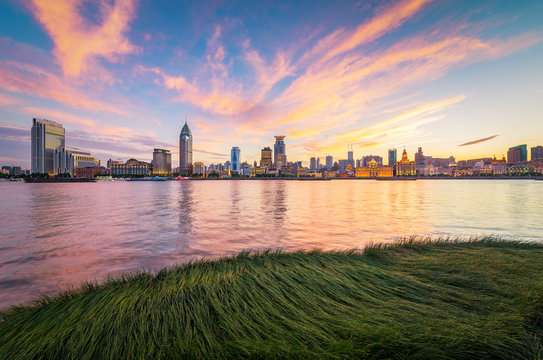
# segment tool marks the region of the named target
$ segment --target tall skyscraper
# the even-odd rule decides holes
[[[353,151],[351,150],[349,150],[348,153],[348,164],[350,164],[353,169],[355,168],[355,164]]]
[[[179,153],[179,167],[180,173],[185,174],[192,174],[192,163],[193,159],[192,154],[192,135],[190,130],[186,121],[180,134]]]
[[[274,164],[276,169],[280,169],[282,165],[283,166],[287,166],[286,147],[284,140],[285,136],[275,136],[276,141],[274,145]]]
[[[240,173],[240,151],[239,147],[232,147],[231,152],[231,157],[230,170],[231,172]]]
[[[328,171],[332,171],[331,170],[333,166],[333,157],[331,155],[327,155],[329,156],[326,156],[326,168]]]
[[[171,175],[171,155],[170,150],[160,149],[154,149],[153,154],[153,174],[158,175]]]
[[[509,164],[513,164],[527,161],[527,146],[528,145],[524,144],[523,145],[519,145],[514,147],[509,148],[508,152],[507,153],[507,161]]]
[[[318,172],[321,168],[320,157],[317,157],[316,164],[316,169]]]
[[[543,146],[537,146],[531,148],[531,161],[543,161]]]
[[[388,150],[388,165],[390,166],[394,166],[394,165],[397,161],[397,150],[394,148]]]
[[[316,169],[316,161],[315,157],[311,157],[310,160],[310,171],[315,171]]]
[[[261,157],[260,166],[263,167],[267,167],[268,169],[272,169],[273,165],[272,155],[272,151],[270,147],[266,147],[261,150]]]
[[[45,173],[53,175],[64,172],[63,169],[60,169],[61,163],[58,168],[55,168],[55,154],[59,152],[64,152],[65,144],[65,130],[62,125],[53,121],[43,119],[33,118],[33,125],[31,131],[31,169],[32,173]]]

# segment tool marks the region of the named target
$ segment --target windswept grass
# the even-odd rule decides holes
[[[118,359],[235,358],[355,358],[472,359],[476,358],[541,359],[543,354],[543,245],[481,238],[467,241],[411,239],[392,246],[372,246],[363,253],[355,251],[322,252],[314,251],[242,253],[235,257],[196,262],[153,275],[141,274],[110,280],[101,285],[87,284],[80,289],[51,298],[44,297],[31,306],[12,308],[0,315],[0,359]]]

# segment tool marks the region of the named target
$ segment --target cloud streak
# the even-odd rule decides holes
[[[466,146],[473,145],[485,142],[493,139],[499,136],[499,134],[497,135],[495,135],[484,138],[479,139],[472,141],[466,142],[457,146],[461,147]]]

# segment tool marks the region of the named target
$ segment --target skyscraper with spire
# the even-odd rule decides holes
[[[180,134],[179,151],[179,165],[180,173],[185,174],[190,174],[192,171],[192,165],[193,161],[192,154],[192,135],[187,123],[187,121],[185,118],[185,123],[182,129]]]

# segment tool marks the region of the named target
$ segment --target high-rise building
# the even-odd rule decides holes
[[[348,164],[350,164],[353,169],[355,168],[355,164],[353,151],[351,150],[349,151],[348,152]]]
[[[236,173],[240,173],[240,151],[239,147],[232,147],[231,152],[231,156],[230,171]]]
[[[327,155],[329,156],[326,156],[326,168],[328,171],[332,171],[331,170],[333,166],[333,157],[331,155]]]
[[[531,161],[543,161],[543,146],[537,146],[531,148]]]
[[[524,144],[523,145],[519,145],[514,147],[509,148],[508,152],[507,153],[507,161],[509,164],[513,164],[527,161],[527,146],[528,145]]]
[[[273,166],[272,153],[272,152],[271,148],[267,147],[266,147],[261,150],[261,157],[260,166],[262,167],[266,167],[271,170]]]
[[[320,158],[319,156],[316,161],[316,169],[318,172],[321,168],[321,165]]]
[[[316,161],[315,157],[311,157],[310,160],[310,171],[315,171],[316,169]]]
[[[283,166],[287,166],[286,147],[284,140],[285,136],[275,136],[276,141],[274,145],[274,164],[276,169],[280,169]]]
[[[55,175],[64,172],[63,169],[55,168],[55,153],[59,151],[64,151],[65,143],[65,130],[62,125],[53,121],[43,119],[33,118],[33,125],[31,131],[31,169],[32,173],[45,173]]]
[[[171,175],[171,154],[170,150],[162,149],[154,149],[153,154],[153,175]]]
[[[179,153],[179,163],[180,173],[185,174],[192,174],[192,163],[193,159],[192,154],[192,141],[193,137],[186,121],[180,134]]]
[[[397,161],[397,149],[393,148],[388,150],[388,165],[390,166],[394,166],[394,165]]]

